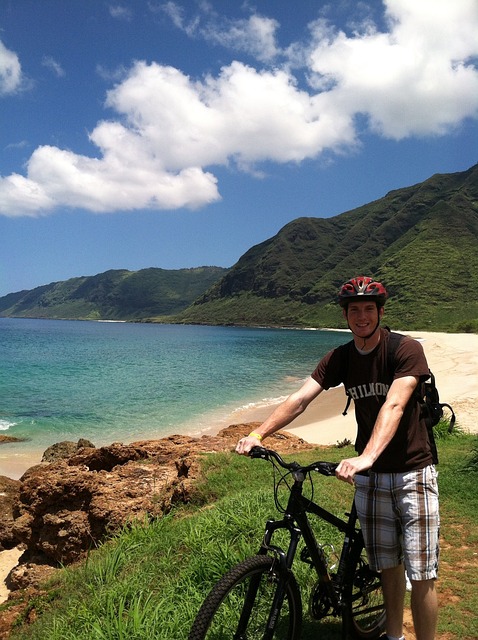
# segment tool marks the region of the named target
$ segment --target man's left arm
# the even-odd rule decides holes
[[[369,469],[391,441],[397,430],[406,406],[418,384],[419,378],[415,376],[405,376],[394,380],[389,389],[386,400],[379,412],[370,439],[361,455],[353,458],[342,460],[338,466],[336,472],[337,478],[352,484],[356,473]]]

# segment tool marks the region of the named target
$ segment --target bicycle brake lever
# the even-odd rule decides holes
[[[313,469],[316,471],[326,476],[331,476],[335,475],[335,472],[338,465],[338,463],[326,462],[321,462],[317,464],[317,466]]]

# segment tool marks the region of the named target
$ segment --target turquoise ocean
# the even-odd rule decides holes
[[[149,438],[158,438],[177,433],[196,435],[215,431],[232,423],[239,412],[275,403],[298,387],[328,350],[349,339],[349,333],[321,330],[305,330],[196,326],[0,318],[0,434],[23,438],[25,442],[0,444],[0,475],[9,475],[11,465],[41,454],[51,444],[64,440],[89,439],[97,446],[115,442],[128,442]]]

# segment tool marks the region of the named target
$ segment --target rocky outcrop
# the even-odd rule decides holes
[[[64,441],[54,444],[46,449],[42,457],[42,462],[53,462],[71,457],[81,449],[86,448],[95,448],[95,445],[91,441],[84,439],[79,439],[78,442]]]
[[[128,445],[117,443],[98,448],[85,441],[56,445],[44,453],[44,462],[29,469],[18,482],[1,478],[10,498],[0,502],[4,516],[0,530],[0,542],[4,547],[22,545],[25,549],[18,566],[10,572],[8,583],[9,589],[22,589],[32,583],[36,583],[53,568],[80,560],[113,533],[133,521],[160,517],[168,512],[175,503],[189,501],[194,490],[194,482],[200,474],[198,456],[205,452],[232,450],[239,438],[254,428],[254,424],[229,426],[217,435],[198,438],[177,435],[157,440],[136,442]],[[306,442],[286,432],[279,432],[269,439],[270,446],[280,451],[311,448]]]
[[[12,529],[14,520],[13,513],[13,505],[17,502],[21,483],[17,480],[14,480],[0,475],[0,552],[4,550],[13,548],[16,544]]]
[[[0,436],[0,444],[7,443],[20,442],[25,441],[25,438],[20,438],[11,436],[1,435]]]

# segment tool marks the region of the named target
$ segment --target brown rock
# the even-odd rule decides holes
[[[34,562],[22,562],[22,558],[20,558],[20,563],[11,570],[6,580],[6,585],[12,592],[20,589],[27,589],[33,585],[37,585],[46,580],[57,571],[57,567],[47,563],[42,562],[42,558],[36,557]]]
[[[313,448],[315,446],[296,436],[286,431],[281,430],[268,437],[265,446],[281,453],[289,452],[299,450],[305,450]],[[241,424],[231,425],[219,432],[218,436],[231,442],[234,448],[237,441],[259,427],[263,423],[257,422]]]
[[[20,489],[20,481],[11,479],[0,475],[0,552],[6,549],[10,549],[16,546],[15,540],[12,531],[13,519],[13,505],[18,498]]]
[[[72,466],[79,466],[84,465],[91,471],[98,471],[102,470],[109,471],[113,470],[116,466],[123,465],[130,461],[136,461],[148,458],[148,452],[140,446],[128,445],[124,445],[120,443],[114,443],[106,447],[102,447],[98,449],[80,449],[69,457],[68,464]]]
[[[81,449],[86,448],[94,448],[94,444],[84,438],[77,441],[79,442],[64,441],[54,444],[46,449],[42,457],[42,462],[52,462],[71,457]]]
[[[11,580],[12,585],[29,583],[28,573],[35,584],[35,571],[29,570],[27,564],[35,564],[33,558],[40,557],[43,564],[52,565],[69,564],[83,558],[91,548],[99,544],[109,535],[132,521],[158,517],[168,512],[176,501],[186,502],[190,499],[192,484],[199,474],[198,453],[232,450],[240,438],[259,425],[253,424],[233,425],[214,436],[193,437],[176,435],[158,440],[143,441],[125,445],[118,443],[99,448],[74,445],[74,453],[66,458],[62,457],[68,446],[50,450],[61,458],[32,467],[22,477],[12,513],[14,520],[11,526],[11,539],[27,548],[20,566]],[[268,439],[269,446],[282,452],[312,447],[304,441],[285,432],[279,432]]]
[[[22,442],[26,440],[25,438],[20,438],[12,436],[10,436],[0,435],[0,444],[5,443]]]

